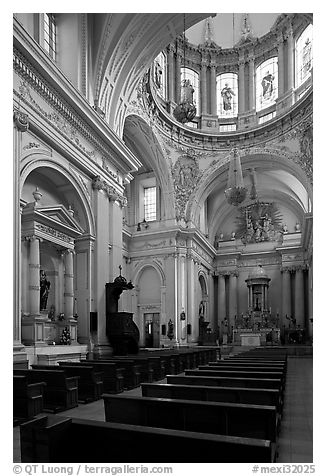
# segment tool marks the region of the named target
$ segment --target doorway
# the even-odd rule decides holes
[[[160,347],[160,313],[144,313],[145,338],[145,347],[153,348]]]

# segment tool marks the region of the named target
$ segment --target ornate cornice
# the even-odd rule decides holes
[[[19,25],[15,23],[14,38],[15,45],[13,58],[14,70],[22,79],[22,83],[34,90],[53,108],[53,114],[43,110],[34,98],[27,93],[26,97],[22,97],[25,93],[14,91],[22,103],[26,103],[64,134],[68,132],[67,136],[74,145],[91,159],[93,151],[80,142],[82,137],[101,154],[110,159],[114,165],[125,173],[136,169],[141,165],[137,158],[133,155],[121,140],[96,113],[90,105],[62,74],[60,70],[41,53],[30,40],[29,36],[23,31]],[[27,51],[26,55],[20,50],[21,46]],[[52,77],[56,83],[54,87],[51,82]],[[58,128],[58,123],[63,126]]]

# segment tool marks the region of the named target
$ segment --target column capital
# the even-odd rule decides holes
[[[171,44],[168,45],[167,50],[169,54],[174,54],[176,50],[175,45],[171,43]]]
[[[63,251],[63,255],[67,256],[71,255],[75,255],[76,254],[75,250],[71,249],[66,249]]]
[[[281,268],[281,272],[282,274],[285,273],[289,273],[293,272],[293,266],[282,266]]]
[[[121,207],[125,207],[127,204],[127,198],[122,194],[117,191],[116,188],[110,185],[103,179],[98,175],[99,176],[94,177],[92,181],[92,188],[99,191],[101,190],[105,192],[110,201],[118,201]]]
[[[250,62],[254,62],[255,60],[255,54],[253,50],[252,50],[248,52],[248,61]]]
[[[279,33],[278,31],[277,38],[277,44],[279,48],[283,46],[284,40],[284,36],[282,31],[280,31]]]
[[[287,28],[285,32],[284,37],[287,40],[293,40],[293,28],[291,23]]]
[[[16,110],[14,113],[13,117],[14,123],[18,130],[22,132],[26,132],[28,130],[29,126],[29,117],[27,113],[24,113],[20,111]]]
[[[33,242],[37,240],[41,243],[43,242],[43,239],[42,238],[35,235],[28,235],[22,238],[26,241]]]

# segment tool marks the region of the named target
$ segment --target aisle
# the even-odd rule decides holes
[[[288,357],[288,363],[287,378],[283,416],[279,441],[280,445],[278,463],[313,463],[313,358],[304,358]]]

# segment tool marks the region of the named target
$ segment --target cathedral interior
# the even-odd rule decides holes
[[[194,367],[257,352],[256,359],[274,356],[275,369],[301,379],[296,387],[287,382],[283,420],[298,408],[295,395],[299,388],[305,404],[304,436],[296,444],[281,432],[278,444],[270,435],[272,462],[298,461],[312,462],[312,405],[313,281],[312,91],[313,69],[313,14],[303,13],[258,14],[166,13],[14,13],[13,18],[14,230],[14,280],[13,355],[14,377],[21,386],[23,378],[65,362],[71,371],[83,360],[96,363],[129,360],[151,355],[155,376],[155,359],[176,353],[169,373],[200,372]],[[21,455],[16,450],[15,462],[58,461],[28,453],[25,442],[29,429],[20,425]],[[123,398],[112,396],[106,414],[123,403]],[[242,461],[259,461],[261,449],[253,449],[257,459],[248,452]],[[217,443],[207,439],[196,443],[212,450]],[[174,372],[179,353],[189,358]],[[89,418],[77,413],[65,409],[61,415]],[[235,426],[232,438],[248,436]],[[79,429],[92,439],[94,429]],[[253,423],[252,438],[260,436]],[[168,421],[175,410],[166,408]],[[169,371],[159,377],[146,382],[165,379]],[[237,421],[249,418],[244,414]]]

